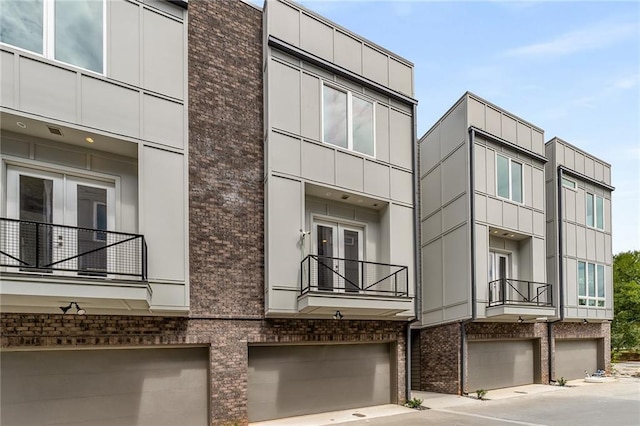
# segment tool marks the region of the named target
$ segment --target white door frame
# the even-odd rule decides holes
[[[77,199],[77,191],[78,185],[102,189],[106,190],[107,212],[107,230],[112,231],[116,229],[116,180],[97,180],[90,177],[81,177],[74,174],[68,174],[64,171],[50,171],[22,165],[6,164],[7,177],[6,186],[6,196],[7,218],[20,219],[20,176],[28,176],[43,179],[53,180],[52,197],[52,224],[76,227],[78,222]],[[72,253],[77,252],[77,232],[68,229],[66,233],[55,227],[52,236],[52,262],[57,262],[64,258],[63,252]],[[77,269],[77,258],[64,262],[69,269]],[[20,247],[12,247],[9,243],[8,252],[19,256]],[[76,274],[71,272],[57,271],[61,275]]]
[[[512,254],[506,251],[492,250],[489,251],[489,260],[488,281],[492,287],[491,290],[492,297],[491,298],[490,303],[499,301],[501,296],[501,282],[492,282],[501,278],[511,278],[512,264]],[[500,276],[500,259],[504,259],[505,263],[505,277]],[[501,297],[506,298],[506,294]],[[507,290],[505,287],[505,293]]]
[[[313,228],[313,240],[312,249],[314,254],[318,255],[318,245],[317,236],[319,235],[318,228],[320,226],[328,228],[332,230],[333,237],[332,246],[333,258],[345,259],[344,231],[352,231],[358,233],[358,261],[364,260],[365,234],[366,229],[364,224],[359,226],[352,223],[346,223],[332,218],[312,216]],[[345,292],[345,281],[344,277],[346,273],[345,266],[346,262],[338,262],[333,267],[336,273],[334,277],[333,288],[336,291]],[[359,282],[361,283],[363,277],[359,276]]]

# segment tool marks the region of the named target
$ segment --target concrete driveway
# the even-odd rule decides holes
[[[566,387],[534,385],[491,391],[485,396],[490,400],[482,401],[464,397],[452,397],[446,402],[444,398],[426,398],[422,405],[434,405],[431,409],[403,414],[331,424],[356,426],[395,425],[409,426],[428,425],[511,425],[548,426],[555,425],[598,426],[602,425],[631,426],[640,425],[640,378],[620,377],[604,383],[586,383],[582,380],[570,381]]]

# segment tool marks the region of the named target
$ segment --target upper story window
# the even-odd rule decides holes
[[[349,91],[339,90],[323,84],[323,141],[340,147],[371,156],[375,156],[374,120],[374,103],[358,96],[354,95]]]
[[[2,14],[0,14],[0,42],[41,55],[47,58],[63,62],[88,70],[100,73],[104,73],[104,52],[105,4],[103,0],[2,0]]]
[[[497,196],[511,200],[519,203],[523,203],[523,168],[522,164],[504,156],[498,154],[496,161],[496,168]]]
[[[590,306],[605,307],[605,279],[604,266],[597,264],[579,261],[578,264],[578,303],[582,306]]]
[[[604,213],[603,198],[599,196],[590,193],[586,193],[586,214],[587,226],[592,227],[603,230],[604,228]]]
[[[562,185],[569,188],[574,189],[576,188],[576,183],[573,181],[564,177],[562,177]]]

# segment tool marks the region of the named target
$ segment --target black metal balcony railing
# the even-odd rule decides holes
[[[396,297],[408,297],[408,270],[406,266],[394,265],[363,261],[313,255],[309,255],[301,261],[301,294],[313,291],[359,294],[368,295],[380,295]]]
[[[54,271],[73,272],[80,276],[146,280],[147,276],[147,247],[143,236],[133,234],[20,220],[4,218],[0,218],[0,267],[5,267],[9,270],[28,272],[53,273]]]
[[[526,281],[508,278],[503,278],[489,282],[489,307],[503,305],[525,305],[530,306],[553,307],[553,297],[551,284]]]

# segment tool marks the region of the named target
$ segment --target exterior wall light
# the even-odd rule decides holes
[[[520,324],[524,322],[523,318],[520,316],[519,316],[518,320],[517,320]]]
[[[344,318],[344,317],[340,312],[338,309],[334,315],[333,314],[333,319],[340,320]]]
[[[76,310],[77,310],[76,314],[81,316],[86,314],[86,310],[82,309],[78,304],[77,302],[70,302],[68,306],[60,307],[61,311],[62,309],[63,314],[65,314],[75,305]]]

